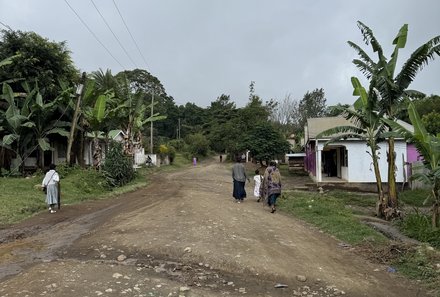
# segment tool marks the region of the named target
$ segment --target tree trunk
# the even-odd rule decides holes
[[[383,190],[382,180],[381,179],[381,175],[378,163],[378,159],[376,154],[377,153],[372,150],[372,154],[373,164],[375,175],[377,187],[378,195],[378,200],[376,204],[376,213],[377,217],[384,217],[384,210],[386,207]]]
[[[432,190],[432,194],[435,202],[434,203],[432,209],[432,228],[435,229],[439,227],[439,199],[438,195],[440,187],[440,180],[435,179],[434,186]]]
[[[394,137],[390,137],[388,140],[389,147],[388,158],[388,193],[389,197],[388,206],[392,208],[397,208],[398,206],[398,201],[396,184],[395,173],[396,168],[395,167],[395,157],[396,155],[394,149],[395,146]]]
[[[437,202],[433,205],[432,212],[432,228],[435,229],[438,227],[439,219],[439,206]]]
[[[97,169],[98,169],[99,171],[102,160],[101,147],[99,143],[99,141],[97,137],[96,136],[93,140],[93,150],[94,148],[93,157],[93,166]]]

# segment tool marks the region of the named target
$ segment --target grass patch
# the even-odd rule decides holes
[[[296,191],[283,195],[279,201],[279,205],[281,209],[298,217],[318,227],[322,230],[334,236],[340,240],[352,244],[358,244],[366,240],[379,243],[384,243],[387,241],[385,237],[371,228],[361,223],[353,214],[350,210],[346,209],[344,201],[334,196],[330,193],[324,196],[314,193]]]
[[[424,245],[406,251],[400,258],[390,264],[394,267],[402,274],[412,279],[420,281],[429,289],[431,289],[434,296],[440,296],[440,278],[439,269],[437,266],[440,261],[440,253],[431,247]]]
[[[331,196],[340,200],[347,205],[357,206],[362,207],[375,207],[375,206],[377,199],[377,195],[373,194],[357,193],[337,190],[335,191],[331,191],[330,194]]]
[[[427,204],[424,204],[424,202],[430,194],[430,191],[427,189],[415,189],[413,190],[407,190],[399,193],[399,198],[401,202],[408,206],[421,207],[428,207],[432,205],[432,201],[427,200]]]
[[[175,159],[173,165],[168,166],[145,168],[145,167],[137,169],[135,179],[124,186],[112,189],[108,185],[104,177],[98,172],[93,169],[83,169],[76,167],[57,166],[57,170],[61,177],[61,194],[62,204],[76,204],[84,201],[100,199],[111,197],[135,190],[148,185],[148,176],[156,172],[177,170],[189,165],[191,163],[186,160],[178,153]],[[45,196],[40,187],[43,176],[41,173],[34,176],[26,178],[16,177],[0,178],[0,226],[16,223],[46,209]]]

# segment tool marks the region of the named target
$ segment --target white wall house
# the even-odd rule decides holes
[[[371,157],[369,153],[370,149],[364,140],[353,138],[349,138],[332,142],[326,145],[327,141],[332,137],[327,136],[317,137],[319,133],[334,127],[341,126],[354,125],[343,117],[327,117],[325,118],[314,118],[308,119],[305,129],[306,149],[305,168],[314,181],[319,182],[336,182],[338,181],[352,183],[373,183],[376,181]],[[402,139],[395,139],[396,166],[396,182],[405,182],[408,180],[407,171],[408,154],[406,141]],[[379,145],[379,166],[383,183],[387,181],[387,156],[388,144],[382,141]]]

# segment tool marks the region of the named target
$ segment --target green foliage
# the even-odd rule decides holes
[[[17,79],[23,79],[33,84],[38,83],[41,87],[44,94],[51,100],[58,96],[62,89],[58,82],[62,81],[72,85],[79,80],[78,72],[75,68],[70,56],[70,52],[67,48],[65,42],[54,42],[42,37],[34,32],[27,32],[7,30],[2,30],[0,41],[0,60],[19,54],[14,58],[14,62],[0,69],[0,82],[6,80],[15,79],[15,82],[11,82],[14,91],[19,92],[23,91],[21,84]]]
[[[244,140],[242,149],[249,149],[252,156],[258,160],[270,160],[289,151],[290,145],[288,141],[277,131],[268,123],[264,124],[261,124],[257,126],[246,135]]]
[[[432,202],[432,201],[427,200],[427,199],[431,194],[430,190],[426,189],[416,189],[412,190],[407,190],[399,193],[399,198],[404,204],[408,206],[421,207],[425,207],[433,203]]]
[[[300,115],[299,126],[304,127],[306,122],[308,118],[313,118],[325,116],[327,108],[326,105],[326,100],[324,91],[321,87],[321,89],[316,89],[311,92],[307,92],[299,103],[299,117]]]
[[[366,240],[381,243],[387,241],[382,235],[359,221],[350,210],[345,207],[345,203],[340,199],[334,197],[330,192],[325,196],[314,193],[294,191],[283,195],[279,202],[280,208],[306,221],[335,236],[340,240],[352,244],[358,244]]]
[[[422,121],[427,131],[433,135],[436,135],[440,133],[440,114],[439,112],[435,112],[433,111],[422,116]]]
[[[440,248],[440,229],[432,227],[431,222],[431,218],[427,215],[417,212],[407,215],[399,224],[401,231],[406,235],[422,242],[428,243],[436,248]]]
[[[205,136],[199,133],[195,133],[197,134],[192,134],[187,136],[185,140],[186,144],[187,142],[188,151],[191,155],[192,156],[200,157],[201,156],[203,157],[208,155],[209,149],[209,142]]]
[[[168,143],[168,145],[172,147],[176,150],[180,152],[181,151],[182,151],[185,145],[185,141],[182,139],[173,139],[175,140],[170,140]]]
[[[377,61],[372,60],[367,53],[360,47],[352,42],[348,44],[355,49],[360,57],[352,61],[370,82],[370,96],[377,96],[378,108],[379,113],[385,115],[390,121],[395,119],[399,114],[399,110],[403,102],[409,98],[415,97],[419,97],[422,93],[412,90],[408,90],[409,86],[415,78],[418,72],[432,60],[440,54],[440,36],[436,36],[418,48],[403,65],[401,71],[395,75],[399,50],[405,47],[407,39],[408,25],[404,24],[401,28],[393,41],[394,49],[389,60],[386,58],[380,44],[369,27],[358,21],[358,25],[366,45],[371,45],[373,53],[377,54]],[[388,188],[390,205],[392,208],[397,207],[397,190],[395,180],[395,154],[388,154]],[[390,136],[388,140],[389,150],[394,151],[394,136]]]
[[[131,157],[127,156],[123,153],[123,149],[121,143],[113,142],[110,147],[109,151],[107,152],[102,171],[107,180],[108,184],[113,187],[118,187],[122,186],[126,184],[135,178],[135,172],[133,168],[133,161]]]

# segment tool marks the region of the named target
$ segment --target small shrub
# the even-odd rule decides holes
[[[433,229],[431,224],[431,220],[430,216],[416,212],[412,214],[407,215],[399,224],[401,231],[406,235],[422,242],[428,243],[435,247],[440,248],[440,229]]]
[[[133,168],[133,161],[131,157],[127,156],[123,153],[123,149],[120,143],[115,142],[112,143],[108,152],[105,159],[104,164],[102,168],[103,173],[107,180],[110,186],[115,187],[123,186],[135,178],[135,172]]]

